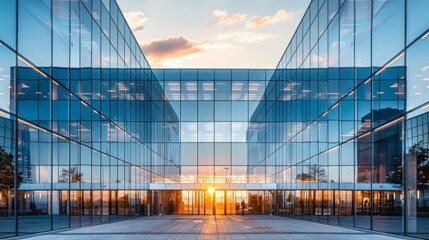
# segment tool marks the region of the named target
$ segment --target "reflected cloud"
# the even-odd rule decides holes
[[[319,63],[322,66],[327,66],[328,60],[328,56],[321,56],[314,54],[312,56],[312,62],[315,64]]]

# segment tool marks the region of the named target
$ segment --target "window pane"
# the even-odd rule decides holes
[[[16,1],[14,0],[7,0],[3,1],[0,1],[0,40],[4,42],[13,48],[15,48],[15,40],[16,18]]]
[[[427,9],[429,9],[429,1],[425,0],[408,0],[407,3],[407,44],[415,40],[416,36],[417,37],[429,29],[429,16],[427,13]]]
[[[408,99],[407,100],[407,111],[415,108],[429,100],[429,94],[428,90],[429,86],[429,70],[428,72],[429,64],[428,56],[429,50],[429,38],[425,38],[420,40],[410,47],[407,51],[407,79],[408,83],[407,92]],[[424,112],[429,111],[429,108],[423,108],[418,111],[412,112],[413,116],[420,114]]]
[[[19,41],[19,51],[23,56],[31,61],[37,66],[46,67],[51,65],[51,0],[19,0],[19,17],[18,21]]]
[[[11,93],[13,83],[11,77],[13,74],[16,58],[14,54],[8,49],[0,43],[0,108],[14,113],[14,109],[10,109],[11,103]]]
[[[374,11],[373,16],[373,44],[372,51],[373,57],[373,64],[375,67],[379,67],[386,63],[390,58],[399,53],[404,47],[405,27],[404,4],[405,6],[404,0],[373,0],[373,7]]]

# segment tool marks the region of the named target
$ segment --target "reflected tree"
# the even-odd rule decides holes
[[[14,180],[14,172],[15,164],[13,160],[13,155],[9,153],[7,153],[1,146],[0,149],[0,189],[3,190],[11,190],[15,187]],[[18,172],[17,179],[17,189],[22,184],[23,180],[23,174],[22,172]]]
[[[309,169],[308,173],[302,173],[297,175],[296,178],[298,181],[303,182],[327,182],[327,173],[325,168],[317,165],[311,165],[307,168]]]
[[[318,166],[320,165],[311,165],[309,168],[309,173],[312,178],[316,181],[321,182],[327,182],[328,177],[327,174],[326,169],[323,167]]]
[[[82,179],[83,173],[81,173],[79,172],[77,167],[75,166],[71,166],[69,169],[63,168],[59,177],[59,182],[62,183],[68,183],[71,178],[71,183],[80,183]]]
[[[422,142],[420,142],[413,145],[409,148],[409,155],[413,158],[414,158],[417,170],[417,188],[421,190],[428,188],[429,178],[429,149],[424,147]]]
[[[14,172],[15,174],[15,164],[13,158],[14,158],[12,154],[8,153],[0,146],[0,189],[1,195],[5,196],[3,201],[5,201],[3,205],[5,207],[0,210],[2,210],[1,215],[9,216],[13,215],[13,203],[11,191],[14,189],[15,185]],[[23,172],[18,172],[16,176],[16,188],[19,188],[23,181]]]

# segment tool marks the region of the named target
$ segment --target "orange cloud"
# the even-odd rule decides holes
[[[224,43],[215,41],[199,41],[189,40],[185,38],[180,36],[181,37],[170,37],[165,39],[151,40],[146,42],[140,43],[140,47],[141,47],[144,53],[148,58],[153,66],[158,67],[167,65],[173,62],[177,65],[178,60],[182,60],[186,58],[189,58],[197,56],[209,50],[214,49],[219,49],[232,48],[233,46],[229,44]]]
[[[246,19],[246,15],[241,13],[237,13],[231,16],[229,16],[228,12],[225,10],[214,10],[213,14],[216,18],[217,16],[217,25],[223,26],[236,24],[237,23],[242,22]]]
[[[139,32],[143,32],[144,30],[144,23],[149,20],[149,19],[144,16],[144,13],[137,11],[130,11],[132,12],[127,12],[124,14],[127,21],[132,31],[136,33]]]
[[[284,10],[278,10],[276,14],[272,16],[268,16],[260,17],[254,16],[246,22],[246,27],[251,28],[261,27],[267,25],[289,20],[293,15],[293,13],[292,12],[288,12]]]
[[[200,48],[198,43],[188,40],[183,37],[172,37],[164,39],[157,40],[153,40],[145,42],[140,45],[144,52],[148,57],[155,58],[176,58],[201,52],[204,50]]]

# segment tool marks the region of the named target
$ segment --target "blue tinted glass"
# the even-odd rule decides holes
[[[181,100],[197,100],[198,94],[198,85],[196,81],[181,81]]]
[[[181,158],[182,160],[181,165],[196,165],[197,163],[197,144],[191,143],[182,143],[181,146]]]
[[[231,70],[215,70],[215,80],[231,80]]]
[[[197,74],[197,70],[181,70],[181,79],[187,81],[196,81],[198,78]],[[177,70],[172,70],[173,72]]]
[[[233,102],[232,103],[232,121],[247,121],[248,119],[248,102],[246,101],[235,101]]]
[[[16,17],[16,1],[14,0],[9,0],[5,1],[0,1],[0,40],[4,42],[13,48],[15,47],[15,39]]]
[[[247,80],[248,78],[248,70],[232,70],[232,80]]]
[[[226,173],[225,168],[225,166],[220,166],[223,165],[230,165],[231,151],[231,144],[229,143],[216,143],[215,146],[215,163],[216,167],[220,168],[221,172],[220,172],[216,174],[223,175]]]
[[[19,41],[19,51],[23,56],[31,61],[36,65],[41,66],[50,66],[51,62],[51,0],[21,0],[19,3],[19,17],[18,21]]]
[[[80,34],[80,6],[79,2],[72,1],[71,3],[70,16],[70,25],[71,29],[70,34],[70,66],[73,67],[79,67],[80,65]]]
[[[91,10],[92,16],[97,23],[100,24],[101,12],[101,5],[102,5],[100,0],[94,0],[90,1],[92,2],[92,12]]]
[[[53,65],[56,67],[69,67],[69,31],[70,23],[69,25],[70,17],[70,3],[66,1],[52,1],[53,8],[57,10],[53,12],[53,29],[56,29],[53,32]]]
[[[336,67],[340,64],[338,63],[339,59],[339,44],[338,46],[339,38],[339,19],[338,14],[332,21],[330,25],[329,26],[328,33],[329,33],[328,37],[329,41],[328,45],[329,55],[328,66],[331,67]]]
[[[392,57],[400,52],[404,47],[405,31],[404,0],[374,0],[373,3],[374,12],[373,23],[373,44],[372,48],[373,52],[373,64],[375,67],[379,67],[386,63]]]
[[[110,1],[108,0],[102,0],[103,5],[104,5],[108,12],[110,9]]]
[[[198,104],[198,121],[213,121],[214,119],[214,102],[212,101],[199,101]]]
[[[216,82],[215,80],[215,99],[218,100],[231,100],[231,81],[221,81],[217,80]]]
[[[232,81],[232,92],[231,99],[234,100],[248,100],[248,82],[246,81]]]
[[[174,81],[180,80],[180,70],[166,70],[165,73],[165,77],[164,75],[165,79],[163,80],[176,80]]]
[[[340,11],[340,67],[350,67],[354,66],[354,8],[354,2],[346,2],[343,6]]]
[[[355,58],[355,65],[358,67],[369,67],[371,63],[371,53],[370,49],[371,43],[371,30],[370,32],[371,24],[371,0],[364,0],[360,1],[355,1],[355,9],[356,25],[355,29],[356,33],[355,39],[356,43],[355,52],[356,53]],[[365,78],[363,75],[361,79]]]
[[[210,70],[206,69],[208,70],[198,70],[198,80],[203,81],[213,80],[215,76],[215,70]]]
[[[327,7],[328,3],[325,2],[321,8],[318,16],[319,22],[319,36],[325,31],[327,24],[328,20],[327,11],[328,13]]]
[[[198,142],[214,142],[214,131],[215,129],[214,122],[198,122]]]
[[[410,47],[407,51],[407,93],[408,98],[407,103],[407,111],[415,108],[429,100],[429,95],[428,91],[429,85],[429,62],[427,56],[429,49],[429,37],[427,37],[418,41]],[[416,115],[429,110],[429,108],[423,106],[423,108],[417,112],[414,112],[413,115],[416,114]]]
[[[230,121],[231,119],[231,102],[229,101],[215,101],[215,120],[218,121]]]
[[[11,91],[12,87],[11,84],[13,84],[13,71],[16,63],[16,59],[15,54],[8,49],[0,43],[0,100],[0,108],[4,110],[14,112],[14,109],[10,109],[12,103],[11,100],[11,93],[14,93]]]
[[[339,1],[337,0],[329,0],[328,2],[327,0],[328,6],[328,18],[330,22],[335,16],[338,11],[339,5]]]
[[[80,66],[83,67],[91,67],[91,51],[92,47],[91,30],[91,24],[92,22],[91,17],[89,13],[85,8],[81,7],[81,22],[80,37],[81,55],[81,59]]]
[[[92,37],[91,44],[92,50],[91,48],[92,58],[92,67],[97,68],[99,68],[101,65],[101,38],[100,40],[101,34],[100,29],[96,23],[94,22],[96,21],[92,21]]]
[[[181,120],[184,121],[197,121],[197,102],[195,101],[182,101],[181,106]]]
[[[169,100],[180,100],[180,88],[181,86],[180,81],[165,81],[165,83],[164,92],[168,99]]]
[[[156,79],[161,80],[168,80],[166,79],[165,79],[164,75],[166,71],[166,70],[157,69],[153,69],[152,71],[156,78]],[[179,80],[181,79],[177,79],[175,80]]]
[[[231,123],[229,122],[216,122],[215,125],[215,142],[230,142],[231,140]]]
[[[102,7],[101,10],[102,27],[103,32],[108,36],[110,35],[110,25],[109,27],[110,21],[110,17],[108,13],[108,9],[107,11],[105,7]]]
[[[412,42],[417,37],[429,29],[429,16],[427,13],[427,9],[429,9],[429,1],[423,0],[408,0],[407,3],[407,43]]]
[[[214,100],[214,82],[212,81],[199,81],[198,84],[198,99],[201,100]]]

